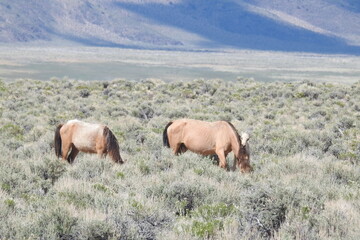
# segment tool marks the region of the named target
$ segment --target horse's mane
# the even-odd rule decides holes
[[[103,131],[103,135],[106,139],[107,147],[107,152],[114,161],[115,162],[119,163],[123,163],[123,161],[120,155],[119,145],[117,140],[115,136],[110,129],[106,126],[105,126]]]
[[[237,130],[231,122],[227,121],[226,121],[230,126],[235,134],[236,137],[238,141],[239,147],[239,152],[240,154],[241,144],[241,138]]]

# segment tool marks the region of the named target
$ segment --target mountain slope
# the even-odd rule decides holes
[[[91,0],[55,0],[51,1],[43,0],[3,0],[0,4],[0,42],[7,43],[26,42],[38,40],[46,41],[61,40],[66,40],[86,45],[149,48],[183,49],[204,48],[221,48],[226,47],[271,50],[340,53],[360,53],[360,15],[360,4],[355,1],[338,0],[335,4],[330,0],[311,1],[307,0],[298,1],[276,0],[272,1],[260,0],[215,0],[210,2],[205,0],[105,0],[101,1]]]
[[[286,22],[290,22],[296,25],[301,22],[308,23],[315,27],[323,33],[343,39],[349,44],[360,46],[360,1],[354,0],[336,0],[338,1],[329,0],[311,1],[311,5],[309,1],[297,1],[275,0],[270,1],[262,0],[248,0],[249,3],[262,9],[262,13],[266,12],[271,13],[279,19]],[[302,26],[310,30],[317,31],[313,27]],[[292,17],[294,21],[289,20]]]

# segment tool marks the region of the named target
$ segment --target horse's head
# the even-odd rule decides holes
[[[244,148],[245,148],[248,141],[250,137],[248,133],[243,132],[243,134],[242,132],[240,137],[241,141],[241,147]]]
[[[238,162],[240,169],[241,172],[248,172],[252,171],[252,169],[250,165],[250,153],[248,143],[248,139],[249,141],[250,137],[248,133],[242,133],[240,137],[241,141],[240,152]]]

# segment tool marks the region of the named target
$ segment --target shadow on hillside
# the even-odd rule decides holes
[[[184,0],[177,4],[160,4],[154,3],[146,4],[124,3],[117,2],[116,6],[141,15],[158,23],[183,29],[189,32],[195,33],[200,35],[210,41],[202,47],[222,47],[226,46],[238,48],[245,48],[263,50],[298,51],[325,53],[341,53],[360,54],[360,47],[349,46],[343,41],[339,39],[319,34],[270,19],[250,12],[240,5],[233,2],[216,0],[210,3],[206,0]]]

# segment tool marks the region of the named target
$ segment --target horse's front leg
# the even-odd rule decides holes
[[[227,166],[226,157],[225,151],[221,149],[217,150],[216,151],[217,156],[218,154],[219,160],[219,167],[224,168],[226,170],[227,170]]]
[[[107,154],[107,152],[103,149],[99,149],[96,151],[99,158],[106,158]]]
[[[107,144],[105,140],[101,138],[98,138],[96,141],[95,150],[99,158],[106,158],[108,152],[107,151]]]
[[[234,154],[234,157],[232,171],[235,171],[237,167],[238,164],[238,160]]]

